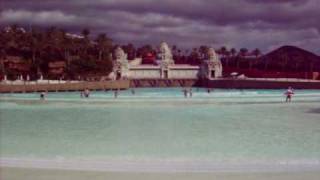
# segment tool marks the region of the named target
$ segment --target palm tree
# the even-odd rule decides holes
[[[68,75],[70,71],[70,66],[72,59],[72,53],[75,47],[74,41],[70,36],[69,38],[65,31],[62,31],[62,37],[61,42],[59,46],[60,46],[63,52],[63,54],[66,64],[66,71]]]
[[[237,52],[238,51],[234,48],[231,48],[229,52],[230,52],[231,58],[232,61],[230,62],[232,62],[231,65],[231,66],[235,66],[236,63],[235,63]]]
[[[225,58],[226,52],[227,52],[227,48],[224,46],[222,46],[219,51],[223,58]]]
[[[192,64],[197,64],[198,63],[199,57],[198,48],[193,48],[193,50],[190,55],[189,58],[190,59]]]
[[[235,57],[237,53],[237,50],[234,48],[233,47],[230,51],[230,52],[233,58],[234,57]]]
[[[201,45],[199,48],[199,52],[202,58],[203,59],[207,59],[208,57],[207,56],[209,48],[210,47],[204,46],[206,45]]]
[[[36,74],[39,74],[41,70],[41,64],[43,64],[43,57],[41,57],[43,53],[45,47],[48,46],[49,41],[46,37],[43,32],[39,32],[37,31],[33,28],[29,34],[28,35],[26,44],[29,48],[31,52],[31,60],[32,64],[35,68]]]
[[[172,47],[172,52],[174,56],[176,55],[177,47],[178,46],[174,45]]]
[[[82,46],[83,52],[82,52],[83,54],[82,55],[86,57],[87,57],[88,53],[88,50],[90,46],[90,38],[89,40],[90,30],[86,28],[84,29],[83,29],[81,33],[84,38],[83,37]]]
[[[1,68],[0,71],[1,71],[0,74],[1,72],[4,76],[6,73],[5,71],[4,60],[6,56],[6,53],[4,49],[3,49],[1,50],[0,51],[0,64]]]
[[[257,59],[261,54],[261,51],[257,48],[253,50],[252,53]]]
[[[255,60],[253,61],[257,62],[259,56],[261,56],[261,51],[257,48],[252,51],[252,56],[253,54],[255,56]],[[250,70],[252,67],[252,63],[250,63]]]
[[[241,48],[239,52],[239,54],[241,57],[245,57],[248,53],[248,49],[244,48]]]
[[[131,43],[130,42],[127,46],[127,48],[128,60],[132,60],[136,58],[136,50],[133,44]]]
[[[237,59],[237,68],[239,68],[240,64],[240,62],[241,58],[245,58],[245,55],[246,57],[248,53],[248,49],[244,48],[242,48],[239,50],[239,54],[240,58]]]
[[[89,39],[90,31],[90,30],[86,28],[82,30],[81,33],[85,39]]]
[[[230,51],[226,51],[225,53],[226,67],[229,67],[229,63],[230,57],[231,52]]]
[[[105,58],[105,54],[110,52],[112,46],[112,42],[111,39],[107,38],[106,34],[104,33],[97,35],[96,41],[99,53],[98,58],[99,62],[100,60],[101,62],[102,58]]]

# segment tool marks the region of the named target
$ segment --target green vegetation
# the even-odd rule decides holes
[[[72,34],[55,27],[51,27],[45,30],[38,30],[33,27],[30,31],[26,31],[22,28],[15,25],[0,30],[0,78],[5,74],[11,79],[15,79],[21,74],[30,76],[30,80],[39,78],[40,74],[49,79],[77,79],[80,77],[97,76],[95,77],[107,76],[112,70],[112,52],[119,45],[114,45],[111,39],[104,33],[92,37],[89,29],[83,29],[80,35]],[[260,74],[267,72],[275,74],[280,73],[305,73],[320,72],[320,59],[317,55],[299,48],[291,46],[284,46],[265,55],[257,48],[252,50],[245,48],[236,49],[223,46],[215,51],[219,54],[226,74],[236,71],[241,72],[248,75],[255,71],[253,77],[260,77]],[[199,65],[207,56],[208,46],[204,45],[196,47],[191,50],[179,48],[177,45],[172,45],[173,58],[176,64],[184,64]],[[149,44],[136,47],[130,43],[121,46],[128,56],[128,60],[133,60],[136,58],[142,58],[143,63],[154,64],[157,57],[158,49]],[[7,68],[10,64],[9,60],[14,62],[11,68]]]
[[[22,73],[21,72],[13,71],[4,68],[4,60],[8,59],[8,57],[18,57],[25,62],[24,66],[30,66],[27,73],[33,78],[37,78],[41,74],[46,77],[55,76],[49,73],[49,63],[60,62],[65,62],[63,73],[58,75],[69,79],[73,79],[80,75],[91,74],[104,74],[108,75],[112,68],[112,58],[111,54],[113,46],[112,45],[112,40],[104,34],[99,34],[94,41],[89,38],[90,32],[88,29],[84,29],[81,36],[70,34],[63,30],[55,27],[52,27],[44,31],[33,29],[31,31],[27,31],[14,25],[0,31],[0,45],[1,73],[9,76],[16,76]]]

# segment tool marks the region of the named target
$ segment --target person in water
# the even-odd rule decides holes
[[[118,91],[120,91],[118,89],[114,91],[114,98],[117,98],[119,93]]]
[[[189,90],[189,97],[191,98],[193,94],[192,89],[191,87]]]
[[[187,99],[188,92],[186,88],[185,88],[182,90],[184,94],[185,99],[186,97]]]
[[[45,97],[46,93],[45,92],[41,92],[40,95],[40,100],[45,100]]]
[[[84,97],[89,98],[90,94],[90,92],[88,88],[87,87],[84,91]]]
[[[286,98],[286,102],[291,102],[292,97],[294,93],[293,88],[292,87],[288,87],[288,88],[284,94],[285,94]]]

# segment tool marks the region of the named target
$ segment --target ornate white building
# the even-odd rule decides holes
[[[209,48],[208,54],[209,60],[204,60],[200,66],[197,66],[185,64],[180,64],[178,65],[174,64],[173,56],[169,47],[167,43],[163,42],[160,45],[160,59],[157,65],[145,65],[141,64],[141,60],[139,61],[136,60],[129,63],[127,59],[127,56],[123,50],[119,47],[116,49],[115,54],[114,66],[112,75],[113,79],[192,79],[205,78],[209,79],[218,78],[222,76],[222,65],[218,57],[213,48]]]
[[[114,79],[126,79],[130,77],[129,63],[127,58],[127,54],[124,52],[122,48],[118,47],[115,51],[115,59],[113,63],[113,73],[112,75]]]
[[[208,55],[209,59],[202,62],[200,71],[201,75],[199,75],[203,78],[207,78],[210,79],[222,77],[222,73],[223,67],[222,69],[222,64],[218,56],[213,48],[209,48],[208,53]]]

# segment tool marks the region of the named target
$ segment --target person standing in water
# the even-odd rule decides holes
[[[119,94],[118,89],[114,91],[114,98],[117,98],[118,96],[118,92]]]
[[[184,94],[185,99],[186,97],[187,99],[188,92],[186,88],[185,88],[182,90]]]
[[[40,95],[40,100],[45,100],[45,97],[46,93],[45,92],[41,92]]]
[[[86,88],[84,92],[84,97],[89,98],[90,94],[90,92],[88,88]]]
[[[292,87],[288,87],[288,88],[284,94],[285,94],[286,98],[286,102],[291,102],[292,97],[294,93],[293,90],[293,88]]]
[[[134,95],[135,93],[135,89],[133,87],[131,90],[131,94]]]
[[[192,89],[191,87],[189,90],[189,97],[191,98],[193,94]]]

